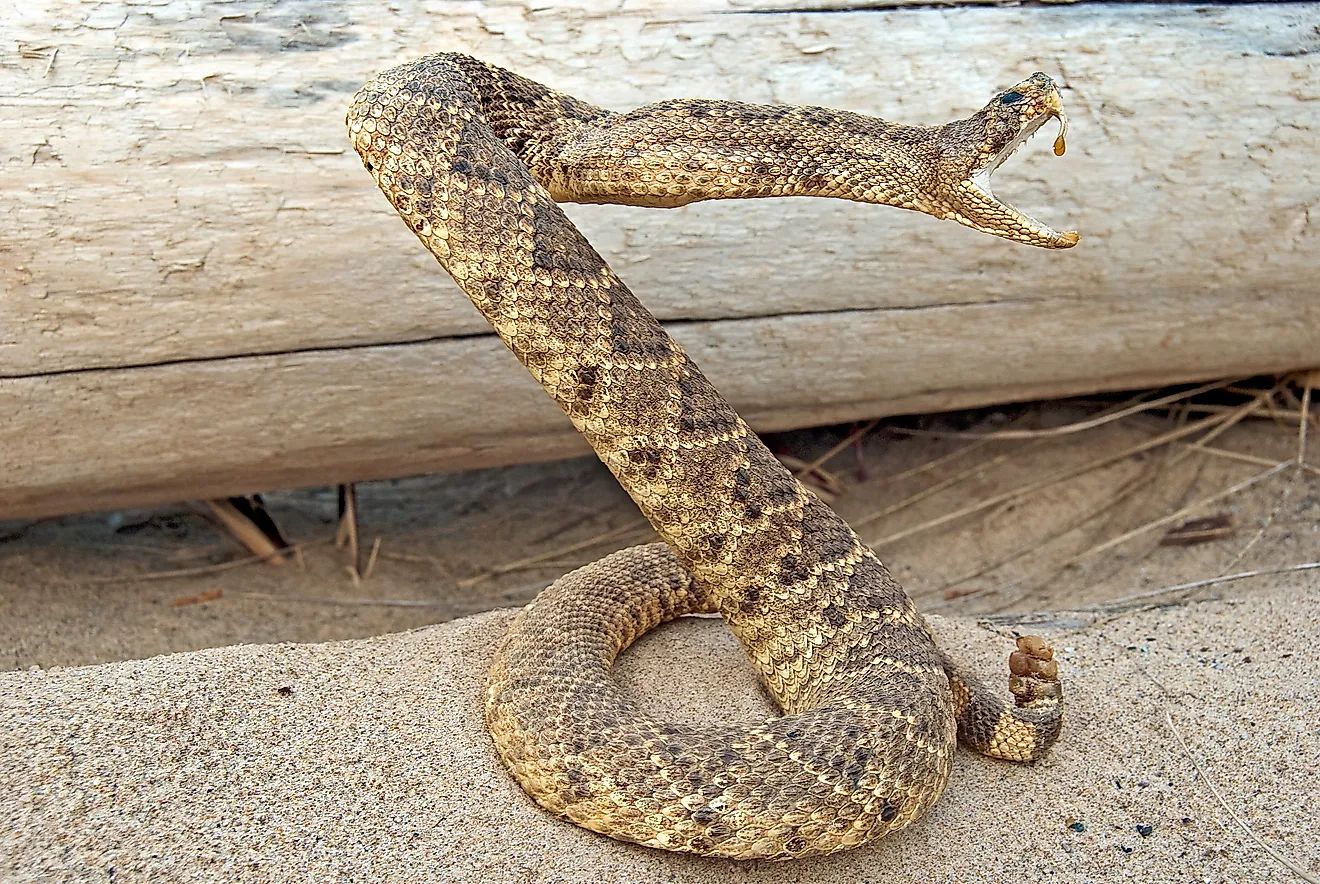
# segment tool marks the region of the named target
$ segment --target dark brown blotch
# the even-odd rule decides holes
[[[692,813],[692,820],[697,823],[703,825],[708,825],[714,822],[718,817],[718,812],[709,806],[705,806]]]
[[[805,581],[810,575],[810,570],[796,554],[789,553],[780,559],[779,570],[781,577],[785,582],[794,583]],[[830,619],[828,614],[826,620]],[[837,626],[842,624],[833,624]]]
[[[599,378],[599,368],[595,365],[583,365],[577,369],[578,398],[582,400],[590,400],[593,394]]]
[[[825,607],[822,611],[822,616],[831,627],[838,629],[845,625],[848,621],[847,615],[842,609],[832,604]]]

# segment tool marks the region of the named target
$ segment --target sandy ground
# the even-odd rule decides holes
[[[621,880],[903,880],[998,881],[1022,875],[1059,880],[1224,881],[1288,879],[1286,872],[1250,843],[1205,789],[1189,759],[1197,757],[1257,835],[1317,874],[1320,861],[1312,820],[1320,808],[1317,654],[1320,570],[1276,573],[1174,593],[1162,588],[1230,573],[1320,561],[1320,475],[1273,465],[1297,454],[1296,423],[1244,421],[1210,443],[1238,457],[1166,445],[1135,453],[1131,449],[1182,425],[1163,413],[1139,415],[1066,437],[975,441],[956,432],[1051,427],[1095,413],[1090,404],[1060,403],[923,419],[919,436],[883,427],[826,463],[844,491],[836,503],[927,611],[955,616],[940,632],[995,673],[1014,627],[1047,634],[1063,651],[1071,714],[1065,738],[1047,762],[1027,770],[961,755],[954,784],[930,816],[908,833],[854,856],[774,868],[705,863],[624,847],[542,818],[498,770],[478,723],[480,674],[505,613],[347,644],[301,645],[395,633],[520,603],[568,568],[651,536],[601,466],[586,460],[359,486],[364,538],[382,540],[372,577],[356,582],[328,538],[334,533],[334,490],[269,494],[269,509],[303,554],[281,568],[253,562],[194,506],[0,525],[0,667],[19,670],[0,679],[0,879],[25,880]],[[719,624],[698,621],[669,628],[627,657],[637,695],[677,716],[765,714],[761,696]],[[771,446],[810,461],[840,440],[847,428],[775,436]],[[1222,535],[1188,547],[1161,544],[1168,530],[1208,515],[1230,523]],[[66,668],[216,647],[213,651],[79,669]],[[1163,718],[1167,708],[1191,748],[1187,755]]]
[[[1018,767],[959,752],[952,785],[927,818],[877,845],[837,857],[778,865],[706,861],[620,844],[551,818],[533,806],[501,770],[482,727],[481,700],[485,663],[510,615],[499,611],[402,634],[334,644],[242,646],[78,669],[0,675],[0,876],[10,881],[221,881],[722,882],[1037,881],[1238,882],[1286,879],[1257,848],[1250,846],[1195,773],[1194,756],[1258,837],[1320,874],[1314,822],[1320,785],[1320,727],[1315,716],[1320,586],[1294,579],[1242,602],[1217,601],[1126,616],[1097,629],[1059,638],[1070,711],[1066,732],[1046,762]],[[751,722],[770,712],[737,646],[717,621],[689,620],[647,639],[622,665],[627,690],[659,714],[678,719]],[[961,620],[935,622],[942,638],[989,672],[1001,666],[1010,641]],[[1184,751],[1164,718],[1167,711],[1189,746]]]
[[[611,551],[655,538],[625,495],[598,461],[580,460],[358,485],[364,543],[382,540],[372,578],[358,585],[347,571],[347,555],[330,545],[337,511],[334,488],[272,493],[266,501],[288,539],[306,547],[299,561],[278,568],[245,560],[245,553],[193,505],[0,525],[0,669],[82,665],[239,643],[328,641],[394,632],[524,602],[551,579]],[[1296,425],[1263,421],[1236,424],[1211,444],[1256,460],[1249,463],[1169,445],[1125,457],[1123,453],[1180,426],[1165,416],[1140,415],[1065,437],[984,442],[946,436],[950,433],[1057,426],[1094,414],[1094,407],[1064,402],[1011,410],[959,413],[919,421],[933,436],[876,430],[860,450],[846,449],[827,464],[845,488],[834,505],[876,549],[925,611],[977,614],[1077,608],[1164,586],[1238,571],[1320,560],[1320,474],[1285,470],[1108,549],[1085,556],[1086,551],[1246,481],[1297,453]],[[1159,545],[1164,532],[1191,518],[1215,515],[1231,518],[1229,534],[1189,547]],[[773,447],[808,460],[828,451],[848,428],[772,436]],[[1034,490],[1041,482],[1111,457],[1114,463]],[[1207,591],[1248,593],[1270,585],[1269,577]],[[221,597],[199,605],[185,602],[218,591]],[[962,518],[931,524],[978,506]]]

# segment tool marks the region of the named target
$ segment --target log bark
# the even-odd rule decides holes
[[[53,0],[0,16],[0,286],[0,519],[560,456],[583,450],[564,419],[490,334],[474,310],[399,223],[348,147],[341,122],[348,97],[375,70],[431,50],[467,50],[601,105],[620,109],[679,94],[842,107],[909,122],[939,122],[976,110],[996,90],[1040,68],[1062,80],[1073,123],[1068,157],[1056,160],[1040,138],[996,175],[996,189],[1050,223],[1082,230],[1082,244],[1065,254],[1027,250],[916,214],[818,199],[714,203],[667,211],[588,206],[566,208],[610,262],[759,429],[1320,365],[1317,247],[1320,3],[1281,3],[1220,7],[1132,4],[926,8],[874,1],[841,12],[808,0],[546,4],[222,0],[83,3]]]

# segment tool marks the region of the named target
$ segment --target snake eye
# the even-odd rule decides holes
[[[1006,105],[1012,105],[1020,102],[1024,100],[1024,96],[1020,93],[1015,91],[1010,91],[1001,96],[1001,104]]]

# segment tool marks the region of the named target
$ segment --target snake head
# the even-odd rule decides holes
[[[1070,248],[1080,240],[1077,232],[1059,232],[994,196],[990,176],[1051,118],[1058,118],[1061,127],[1054,144],[1055,155],[1063,155],[1068,124],[1057,85],[1049,76],[1038,72],[1010,89],[996,95],[983,109],[970,118],[941,127],[939,134],[941,163],[935,213],[978,230],[1026,244],[1049,248]]]

